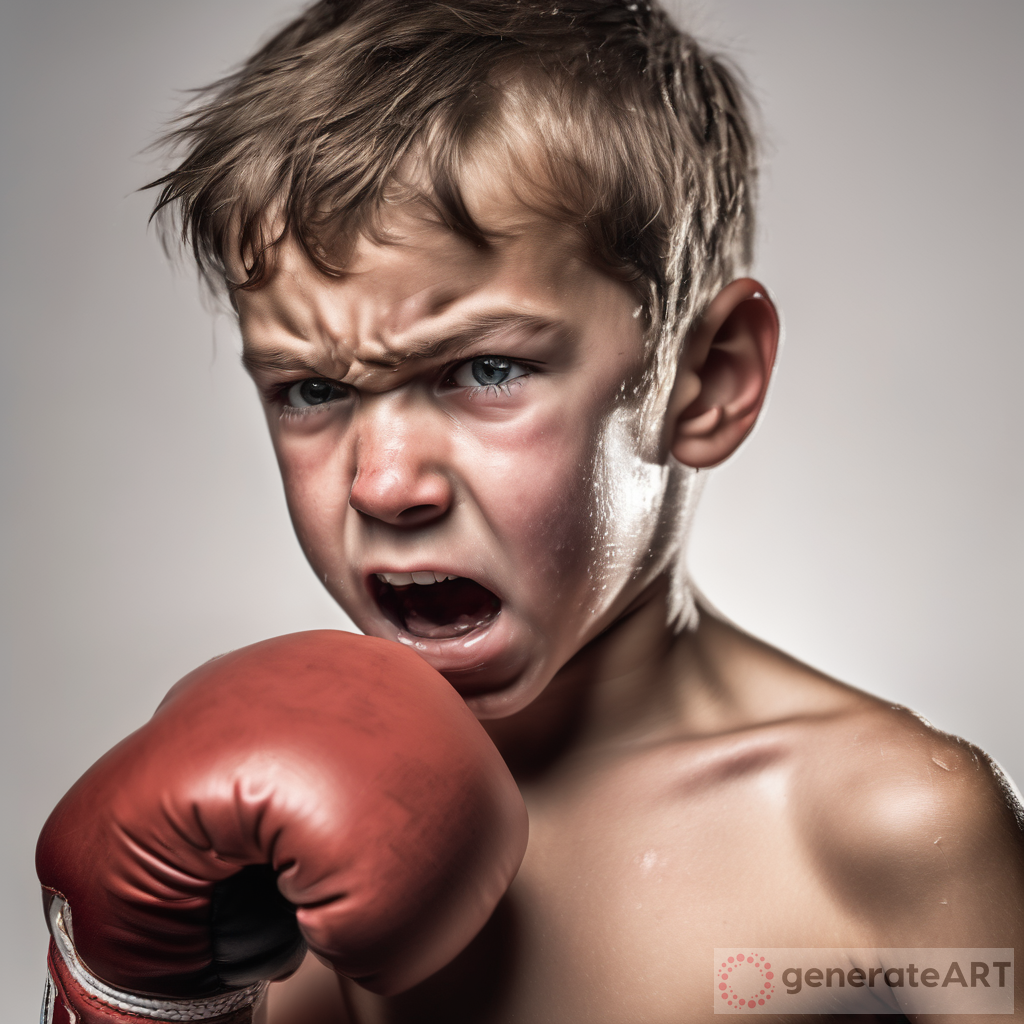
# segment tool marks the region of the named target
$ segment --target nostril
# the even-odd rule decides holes
[[[440,517],[445,511],[443,506],[432,504],[419,504],[405,509],[398,514],[397,521],[399,525],[418,525]]]

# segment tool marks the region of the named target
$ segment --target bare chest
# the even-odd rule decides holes
[[[527,856],[512,889],[484,931],[453,964],[408,994],[385,1001],[354,988],[349,993],[351,1012],[361,1024],[434,1020],[488,1022],[586,1022],[614,1024],[697,1021],[711,1018],[717,989],[713,950],[721,947],[830,945],[858,939],[843,910],[834,904],[792,819],[785,781],[765,772],[695,786],[657,766],[640,763],[585,780],[585,786],[531,799],[531,839]]]

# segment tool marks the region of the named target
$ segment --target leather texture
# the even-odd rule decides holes
[[[337,970],[379,993],[393,993],[410,987],[452,960],[482,927],[517,872],[527,840],[527,816],[518,789],[489,737],[450,685],[415,654],[392,642],[335,631],[314,631],[264,641],[206,663],[174,686],[149,722],[100,759],[59,803],[44,827],[37,849],[37,868],[43,887],[64,897],[70,910],[69,930],[81,959],[94,975],[116,988],[144,994],[193,997],[287,974],[300,961],[304,943]]]

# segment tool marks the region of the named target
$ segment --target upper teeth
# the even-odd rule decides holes
[[[411,573],[376,573],[378,579],[393,586],[407,586],[413,583],[421,585],[433,584],[447,580],[460,578],[455,575],[440,573],[432,571],[419,571]]]

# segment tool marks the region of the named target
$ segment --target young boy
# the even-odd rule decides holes
[[[378,997],[309,959],[292,979],[274,987],[263,1011],[269,1024],[397,1021],[676,1022],[709,1018],[722,998],[715,949],[825,948],[848,951],[842,969],[892,965],[869,950],[1014,947],[1024,936],[1024,852],[1020,806],[984,754],[911,715],[818,674],[739,631],[700,600],[687,579],[683,549],[703,470],[727,459],[753,427],[765,397],[778,341],[778,319],[765,287],[738,275],[749,258],[756,160],[743,97],[735,76],[647,3],[460,0],[450,3],[315,3],[178,127],[184,159],[163,182],[161,206],[175,210],[206,274],[225,283],[241,324],[245,362],[263,398],[296,532],[313,569],[363,632],[408,646],[446,677],[482,721],[518,782],[530,815],[530,846],[508,895],[475,940],[452,963],[404,994]]]

